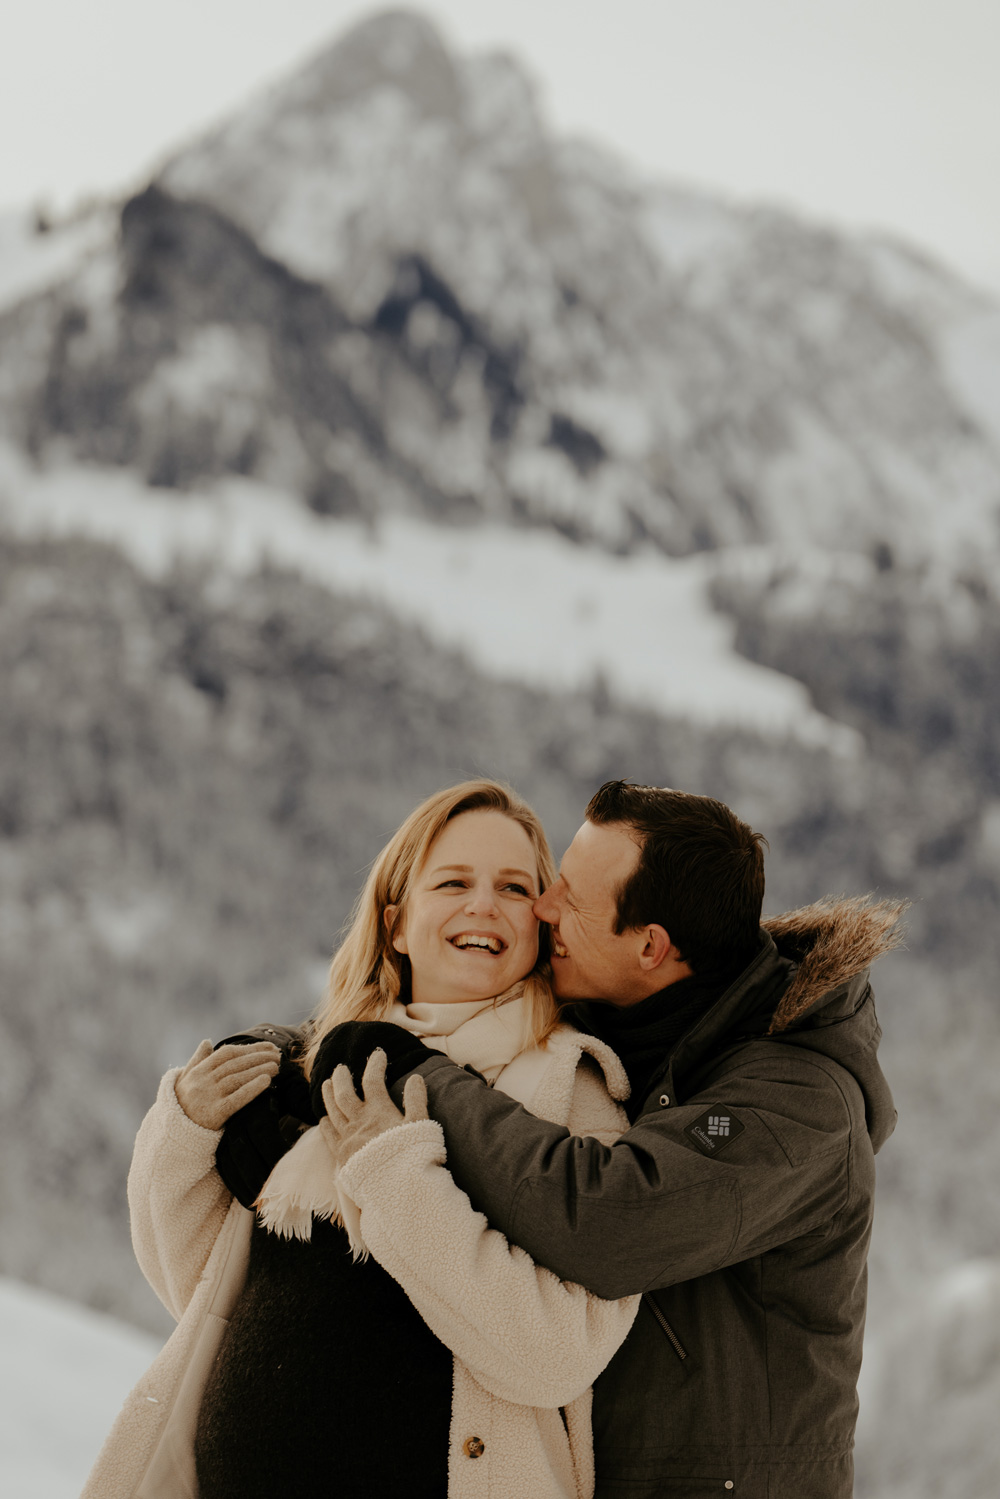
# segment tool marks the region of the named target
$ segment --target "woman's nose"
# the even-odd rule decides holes
[[[477,885],[470,889],[466,903],[466,911],[484,914],[488,913],[495,914],[497,910],[496,892],[491,884]]]

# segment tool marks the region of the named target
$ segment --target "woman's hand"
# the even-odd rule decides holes
[[[196,1124],[213,1131],[221,1129],[238,1110],[265,1091],[278,1072],[281,1060],[280,1049],[268,1041],[249,1044],[227,1044],[214,1051],[210,1040],[203,1040],[175,1081],[175,1093],[183,1112]]]
[[[398,1108],[389,1094],[385,1083],[387,1059],[383,1050],[377,1048],[368,1060],[362,1080],[363,1097],[357,1097],[348,1066],[339,1063],[332,1077],[322,1084],[322,1098],[327,1110],[319,1126],[339,1170],[348,1159],[371,1140],[395,1126],[428,1118],[426,1085],[419,1073],[408,1077],[403,1092],[403,1111]]]

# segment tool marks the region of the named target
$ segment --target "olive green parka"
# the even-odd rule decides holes
[[[594,1386],[594,1427],[598,1499],[849,1499],[853,1489],[852,1453],[866,1301],[866,1265],[875,1190],[875,1153],[893,1130],[896,1112],[876,1055],[880,1035],[867,970],[894,942],[899,906],[860,899],[821,902],[766,923],[755,959],[664,1062],[633,1126],[610,1147],[547,1124],[441,1056],[422,1063],[432,1115],[444,1125],[449,1170],[493,1225],[554,1273],[609,1299],[646,1293],[632,1332]]]

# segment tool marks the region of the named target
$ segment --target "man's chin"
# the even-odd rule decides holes
[[[574,976],[562,966],[565,960],[558,960],[552,963],[552,986],[554,994],[559,1000],[568,1002],[577,1001],[586,997],[580,986],[579,982],[574,982]]]

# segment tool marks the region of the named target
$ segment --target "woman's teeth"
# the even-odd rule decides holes
[[[475,936],[466,933],[450,939],[452,945],[460,949],[475,948],[487,951],[498,956],[504,949],[505,945],[499,938]]]

